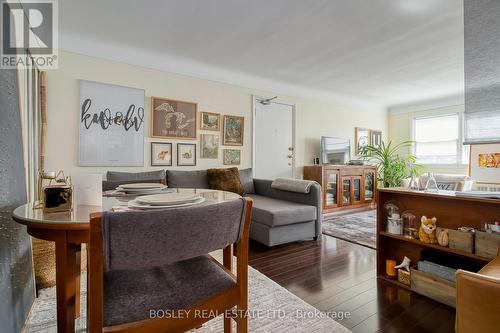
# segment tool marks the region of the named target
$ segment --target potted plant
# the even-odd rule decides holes
[[[375,163],[377,167],[378,179],[384,187],[399,187],[402,180],[408,178],[418,176],[422,167],[422,166],[416,163],[416,157],[411,154],[399,155],[401,149],[410,147],[413,143],[413,141],[405,141],[395,145],[390,140],[387,144],[383,141],[378,145],[368,145],[360,149],[360,155],[365,159]]]

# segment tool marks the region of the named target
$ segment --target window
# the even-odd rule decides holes
[[[419,164],[464,164],[468,163],[467,158],[468,147],[463,146],[462,132],[462,119],[461,114],[457,113],[440,115],[423,117],[417,117],[413,119],[413,140],[415,141],[414,152]]]

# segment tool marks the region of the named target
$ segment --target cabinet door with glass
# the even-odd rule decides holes
[[[338,205],[339,176],[339,172],[336,170],[326,170],[324,175],[325,179],[324,184],[324,208],[330,208],[337,207]]]
[[[360,203],[362,200],[362,177],[360,176],[355,176],[351,177],[351,198],[352,204]]]
[[[373,168],[373,170],[365,170],[364,173],[364,178],[363,201],[366,202],[373,202],[375,198],[376,184],[376,172]]]

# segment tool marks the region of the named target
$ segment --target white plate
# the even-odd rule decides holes
[[[178,204],[189,203],[199,200],[200,195],[191,193],[178,193],[174,192],[174,193],[159,194],[143,196],[136,198],[137,202],[147,205],[158,206],[166,206]]]
[[[149,210],[160,209],[172,208],[189,206],[199,204],[205,201],[205,198],[200,198],[196,201],[187,203],[171,205],[163,206],[159,206],[145,205],[140,203],[136,200],[132,200],[128,202],[128,208],[131,209]]]
[[[167,186],[166,185],[159,183],[133,183],[131,184],[124,184],[117,186],[120,188],[124,190],[136,190],[155,189],[164,188]]]

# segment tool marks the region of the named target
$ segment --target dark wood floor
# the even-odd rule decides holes
[[[256,242],[251,242],[250,265],[318,309],[324,311],[342,311],[350,313],[350,317],[338,322],[355,332],[454,332],[455,313],[454,309],[376,278],[376,254],[375,250],[324,235],[320,241],[297,242],[270,249]]]

